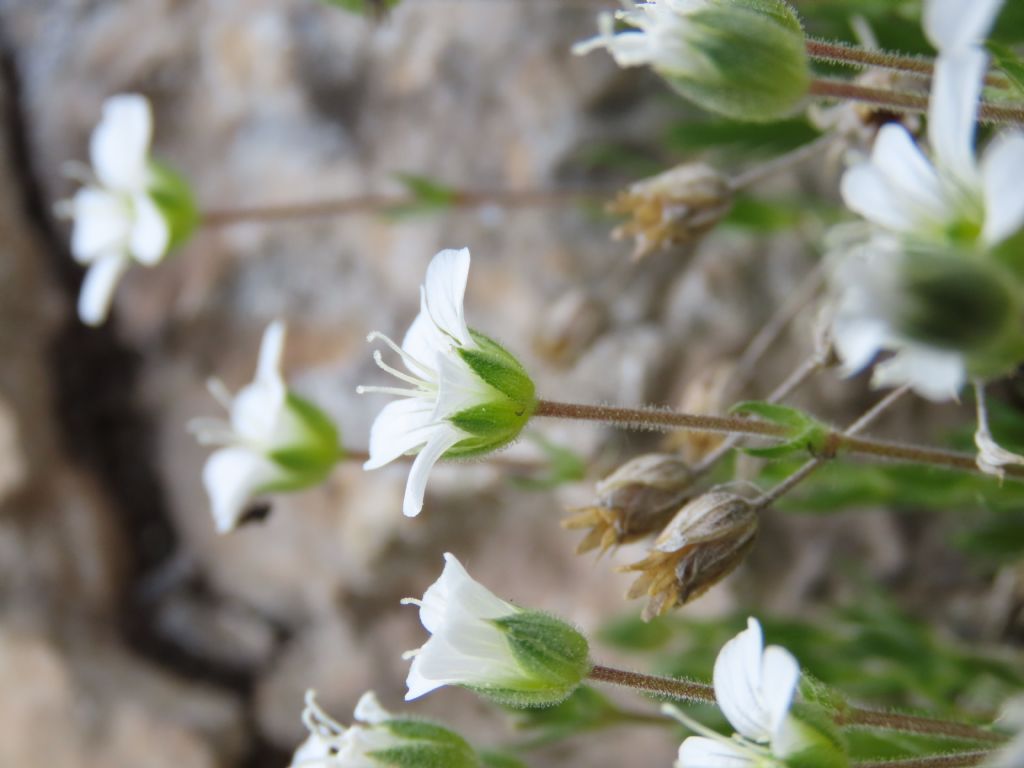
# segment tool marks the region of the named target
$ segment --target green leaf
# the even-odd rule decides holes
[[[668,620],[663,617],[657,617],[645,623],[639,616],[629,615],[605,624],[597,633],[597,639],[606,645],[628,651],[651,651],[664,647],[672,638],[672,629]]]
[[[385,212],[389,215],[395,217],[402,217],[435,213],[449,209],[459,200],[459,191],[438,181],[425,176],[413,174],[396,174],[395,177],[404,187],[411,200],[407,203],[393,206]]]
[[[364,15],[380,16],[385,14],[392,9],[397,6],[400,0],[322,0],[327,4],[358,15]]]
[[[532,748],[564,739],[579,733],[594,731],[607,727],[637,720],[637,716],[621,709],[601,693],[587,685],[581,685],[563,702],[548,708],[517,711],[516,723],[517,729],[530,733],[532,737],[524,746]]]
[[[737,404],[730,409],[731,413],[755,415],[761,419],[787,428],[787,432],[778,444],[760,448],[744,448],[745,453],[762,458],[774,459],[787,457],[796,454],[819,454],[823,452],[831,431],[829,427],[808,414],[795,408],[761,401],[746,401]]]
[[[778,154],[797,148],[815,139],[820,134],[804,118],[765,123],[752,123],[729,120],[689,120],[671,125],[664,140],[672,150],[687,155],[711,149],[729,150],[731,158],[737,155],[767,155]]]

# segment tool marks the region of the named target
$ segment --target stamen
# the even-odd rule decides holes
[[[422,607],[423,603],[420,599],[409,597],[400,599],[400,605],[414,605]]]
[[[401,380],[425,390],[429,390],[434,388],[432,384],[399,371],[384,362],[381,352],[378,350],[373,353],[374,362],[383,370]]]
[[[402,397],[421,398],[430,399],[430,393],[420,389],[413,390],[394,387],[370,386],[361,385],[356,387],[357,394],[377,393],[390,394]]]
[[[389,346],[403,361],[410,370],[420,369],[429,380],[433,380],[434,376],[434,368],[423,363],[403,349],[382,332],[374,331],[367,335],[367,342],[372,342],[379,339]]]

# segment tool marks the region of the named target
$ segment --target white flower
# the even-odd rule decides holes
[[[990,430],[984,384],[980,382],[975,382],[977,425],[974,440],[977,450],[976,464],[980,470],[986,473],[1003,479],[1005,475],[1005,466],[1024,465],[1024,457],[1000,446],[995,440]]]
[[[152,132],[152,116],[148,101],[142,95],[115,95],[104,103],[102,118],[91,136],[90,153],[94,178],[78,191],[66,207],[74,221],[71,243],[72,254],[78,262],[89,266],[79,299],[78,309],[82,322],[97,326],[106,319],[116,284],[133,260],[150,267],[161,260],[170,246],[172,237],[171,227],[151,194],[153,179],[150,167],[149,151]]]
[[[523,676],[521,666],[513,655],[504,633],[490,621],[519,613],[520,609],[497,597],[485,587],[472,579],[454,555],[445,552],[445,567],[439,579],[427,589],[422,600],[406,597],[401,603],[419,605],[420,620],[431,636],[422,647],[405,655],[413,661],[408,675],[406,700],[412,700],[443,686],[452,684],[489,686],[513,683]]]
[[[746,629],[725,644],[717,657],[713,678],[716,700],[724,715],[742,738],[728,739],[685,718],[684,723],[707,735],[688,737],[680,747],[677,768],[732,768],[781,765],[781,758],[795,746],[790,743],[789,713],[800,677],[800,665],[787,650],[778,646],[764,647],[761,627],[756,619],[750,618]]]
[[[415,699],[445,685],[458,685],[468,687],[489,698],[511,706],[540,706],[558,703],[570,695],[590,670],[588,641],[576,630],[562,621],[542,613],[521,609],[499,598],[473,579],[453,555],[446,552],[444,569],[439,579],[427,589],[422,600],[407,598],[401,602],[420,606],[420,621],[432,635],[421,648],[405,653],[404,658],[413,659],[407,681],[407,700]]]
[[[407,516],[416,516],[422,508],[428,474],[439,458],[468,456],[494,450],[514,439],[528,420],[535,403],[532,382],[516,360],[492,340],[469,329],[464,318],[463,303],[470,263],[469,249],[441,251],[431,260],[421,292],[421,309],[399,346],[379,332],[370,333],[368,340],[382,339],[401,359],[408,372],[402,372],[385,364],[379,351],[374,353],[376,364],[408,386],[402,387],[359,386],[359,393],[378,392],[397,395],[402,398],[386,405],[377,417],[371,429],[368,461],[363,468],[376,469],[406,454],[418,453],[411,468],[402,509]]]
[[[371,753],[401,745],[403,740],[384,729],[376,727],[393,718],[383,709],[372,691],[364,693],[355,707],[354,719],[363,724],[345,727],[330,717],[320,708],[315,699],[315,692],[307,690],[302,720],[310,735],[295,751],[290,768],[378,768],[382,764],[372,758]]]
[[[276,320],[267,327],[262,340],[255,379],[232,398],[221,382],[214,379],[209,382],[210,391],[229,413],[230,420],[203,418],[191,420],[189,427],[201,444],[226,446],[211,455],[203,470],[203,483],[210,498],[217,529],[224,533],[234,529],[254,494],[275,490],[290,490],[314,484],[324,476],[340,455],[336,430],[327,418],[309,403],[288,392],[280,371],[285,334],[285,324]]]

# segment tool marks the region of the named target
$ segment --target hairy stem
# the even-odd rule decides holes
[[[836,724],[842,726],[858,726],[982,742],[999,743],[1006,741],[1001,734],[974,725],[892,712],[882,712],[852,707],[847,709],[841,717],[837,717]],[[663,696],[691,703],[716,703],[713,686],[688,679],[651,675],[599,665],[594,665],[589,675],[590,679],[630,688],[647,693]]]
[[[538,400],[533,416],[601,422],[636,430],[668,431],[685,430],[775,438],[785,438],[789,431],[787,427],[760,420],[736,417],[701,415],[666,409],[613,407]],[[901,462],[921,464],[982,474],[973,454],[845,435],[841,432],[833,431],[827,435],[824,457],[831,458],[839,453],[843,453]],[[1006,478],[1024,479],[1024,465],[1004,466]]]
[[[423,203],[412,195],[380,195],[370,194],[305,202],[211,210],[204,211],[201,216],[201,226],[214,228],[255,221],[272,221],[363,213],[375,213],[396,210]],[[601,200],[615,190],[590,188],[584,189],[570,188],[565,189],[507,190],[459,190],[454,192],[451,198],[442,202],[439,206],[466,209],[494,206],[505,208],[528,208],[571,204],[590,199]]]
[[[809,95],[838,100],[851,100],[870,104],[883,109],[899,112],[924,113],[928,110],[929,99],[927,95],[865,86],[850,81],[822,78],[812,80],[809,90]],[[1004,105],[982,101],[978,109],[978,120],[984,123],[1007,123],[1024,125],[1024,106]]]
[[[899,760],[893,760],[853,763],[853,768],[967,768],[980,765],[992,755],[990,751],[972,751],[959,753],[918,757]]]
[[[683,679],[643,674],[599,665],[594,665],[589,674],[590,679],[613,684],[692,703],[715,703],[714,689],[711,685]]]
[[[876,67],[926,76],[932,76],[935,60],[925,56],[901,54],[838,42],[811,38],[807,38],[806,49],[809,57],[816,60],[858,67]],[[985,84],[1004,88],[1007,84],[1007,79],[998,73],[988,73]]]

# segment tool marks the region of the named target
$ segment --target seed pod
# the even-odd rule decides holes
[[[627,215],[630,219],[612,231],[615,239],[635,238],[633,258],[638,260],[659,249],[692,241],[705,234],[721,220],[731,207],[733,194],[729,181],[711,166],[703,163],[688,163],[635,183],[622,191],[608,207],[609,212]]]
[[[630,599],[646,595],[650,598],[643,612],[645,621],[664,613],[676,605],[683,605],[700,595],[727,575],[743,560],[753,545],[758,529],[758,514],[748,501],[731,493],[711,491],[689,502],[680,510],[657,539],[655,545],[646,558],[621,570],[641,573],[628,592]]]
[[[612,546],[629,542],[659,530],[669,518],[689,496],[693,478],[688,464],[674,454],[649,453],[633,458],[596,484],[597,505],[574,510],[575,514],[561,523],[565,529],[591,529],[578,546],[577,552],[581,554],[599,546],[603,552]]]

